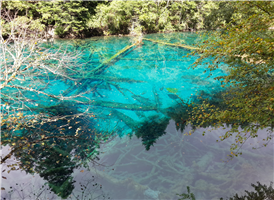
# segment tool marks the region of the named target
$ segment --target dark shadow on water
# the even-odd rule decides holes
[[[165,130],[169,123],[169,119],[165,119],[164,121],[158,122],[154,120],[148,120],[143,123],[140,127],[134,130],[137,137],[138,138],[142,138],[142,143],[145,147],[146,150],[149,151],[151,146],[153,146],[154,143],[156,143],[157,139],[166,133]]]
[[[58,116],[58,120],[53,120],[50,122],[43,122],[31,128],[25,129],[16,137],[11,140],[7,139],[12,137],[13,131],[7,131],[4,126],[1,134],[5,135],[4,145],[17,146],[17,150],[13,154],[16,159],[20,162],[17,169],[15,169],[12,165],[8,165],[6,170],[23,170],[28,174],[37,174],[45,180],[51,191],[65,199],[70,195],[74,189],[73,171],[83,165],[82,161],[95,162],[99,160],[98,156],[99,152],[95,151],[100,147],[100,142],[104,140],[103,138],[108,137],[106,132],[104,137],[99,136],[94,128],[95,122],[89,116],[83,115],[77,115],[79,112],[76,106],[67,103],[54,106],[50,106],[46,108],[42,108],[44,113],[49,114],[51,117]],[[8,163],[12,154],[5,157]],[[72,116],[75,115],[75,117],[68,120],[66,116]],[[101,139],[97,140],[96,141],[96,137]],[[4,155],[8,154],[6,151]]]

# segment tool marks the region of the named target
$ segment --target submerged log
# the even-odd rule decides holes
[[[110,64],[116,60],[120,55],[124,53],[131,48],[135,46],[140,43],[135,43],[133,44],[128,46],[123,49],[117,53],[113,56],[102,63],[97,67],[88,72],[85,76],[86,77],[81,77],[81,85],[79,86],[74,86],[74,87],[69,89],[63,93],[64,96],[68,95],[68,94],[77,89],[79,90],[77,91],[82,91],[84,87],[88,87],[87,86],[90,81],[90,77],[93,78],[94,78],[94,76],[98,74],[103,70],[110,66]]]
[[[115,59],[128,50],[138,44],[140,43],[135,43],[133,44],[129,46],[128,46],[120,51],[110,58],[105,61],[100,65],[94,69],[92,70],[88,73],[87,72],[86,78],[88,78],[90,76],[94,75],[98,73],[102,70],[109,66],[110,63],[114,61],[115,61]]]
[[[156,106],[154,105],[144,105],[130,104],[120,103],[107,101],[93,100],[95,101],[85,99],[83,98],[76,98],[78,99],[74,100],[76,104],[77,103],[87,105],[89,105],[105,107],[119,109],[131,110],[146,111],[152,111],[157,110]]]
[[[102,171],[98,170],[96,170],[91,167],[90,169],[89,169],[92,174],[96,174],[99,179],[103,182],[104,187],[106,187],[110,189],[119,191],[122,188],[126,188],[126,190],[130,191],[135,193],[135,196],[139,198],[143,198],[144,197],[144,193],[149,187],[145,185],[142,185],[130,178],[119,180],[113,177]]]
[[[146,81],[137,80],[126,78],[115,77],[105,76],[95,76],[90,79],[101,80],[112,82],[124,82],[131,83],[135,82],[139,83],[144,82]]]
[[[143,38],[143,40],[152,41],[150,42],[158,43],[171,46],[175,46],[188,49],[194,50],[198,50],[199,48],[198,47],[194,47],[186,45],[180,44],[174,44],[160,41],[156,40],[154,40]]]
[[[137,125],[135,121],[133,119],[126,115],[116,110],[115,111],[114,109],[113,114],[123,121],[129,128],[133,129],[137,127]]]
[[[94,76],[90,78],[87,78],[84,83],[80,81],[79,84],[75,85],[70,88],[69,88],[61,95],[66,96],[70,93],[74,91],[78,91],[75,93],[78,94],[87,86],[85,84],[91,83],[97,81],[114,82],[119,82],[136,83],[141,83],[146,81],[137,80],[126,78],[113,77],[107,76]],[[80,77],[76,77],[79,78],[80,80]]]
[[[157,112],[159,111],[161,105],[160,102],[159,97],[156,91],[155,87],[154,86],[152,92],[153,92],[156,104]]]
[[[79,75],[71,75],[70,77],[79,81],[79,80],[86,79],[93,81],[104,80],[104,81],[115,82],[126,82],[131,83],[135,82],[139,83],[142,82],[146,82],[141,80],[136,80],[128,78],[116,77],[100,75],[98,76],[93,76],[89,78],[84,78],[83,76]],[[63,77],[51,75],[40,75],[37,77],[40,77],[48,80],[52,80],[63,79]]]
[[[148,98],[145,98],[139,95],[137,95],[133,94],[131,97],[136,100],[142,104],[147,105],[152,105],[152,104]]]
[[[173,58],[175,59],[171,58],[163,58],[165,59],[154,58],[148,59],[150,58],[119,58],[122,60],[130,60],[145,61],[154,61],[152,62],[159,61],[177,61],[182,62],[186,62],[190,59],[186,60],[188,59],[179,59]]]

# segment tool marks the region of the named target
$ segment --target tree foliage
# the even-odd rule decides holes
[[[236,194],[232,197],[231,197],[227,200],[272,200],[274,197],[274,190],[272,186],[274,182],[270,182],[270,184],[268,187],[265,185],[263,185],[259,182],[256,183],[259,185],[251,184],[251,185],[255,190],[255,192],[245,190],[246,195],[240,196],[237,194]],[[196,200],[195,195],[192,193],[190,193],[190,189],[188,185],[187,188],[188,193],[178,194],[177,195],[183,198],[178,199],[180,200],[184,200],[188,199],[192,200]],[[223,200],[223,198],[220,198],[220,200]]]
[[[251,184],[251,186],[255,189],[255,193],[254,191],[245,191],[246,194],[242,196],[240,196],[237,194],[236,194],[232,197],[229,198],[229,200],[270,200],[274,198],[274,190],[272,184],[273,186],[273,182],[272,181],[268,187],[266,186],[268,185],[263,185],[259,182],[256,183],[259,185]],[[222,200],[223,200],[223,198],[219,199]]]
[[[85,35],[89,35],[88,30],[86,24],[87,20],[94,14],[94,9],[99,2],[71,1],[66,1],[66,2],[57,0],[59,1],[4,1],[2,7],[3,10],[6,10],[9,16],[20,17],[24,16],[32,20],[38,20],[42,26],[44,25],[46,29],[53,27],[57,35],[61,37],[82,37]]]
[[[99,34],[103,35],[120,34],[127,34],[137,32],[149,33],[179,31],[187,30],[214,29],[229,22],[234,12],[229,2],[192,1],[170,1],[160,0],[154,1],[150,0],[140,1],[126,1],[116,0],[108,2],[86,1],[34,1],[22,1],[18,0],[13,2],[7,1],[3,1],[2,9],[7,10],[10,16],[26,17],[33,20],[37,20],[44,26],[47,31],[54,27],[55,34],[61,37],[85,37]]]
[[[263,144],[265,147],[273,136],[274,118],[274,68],[273,64],[274,52],[274,34],[272,28],[274,26],[273,17],[274,3],[270,1],[240,2],[233,4],[235,11],[232,21],[221,30],[210,34],[208,38],[196,53],[200,53],[201,57],[195,62],[194,67],[206,61],[207,58],[212,58],[204,72],[211,71],[221,68],[227,71],[227,76],[215,77],[222,83],[225,90],[221,96],[223,102],[222,105],[215,105],[206,99],[199,105],[192,104],[192,115],[188,122],[195,123],[199,126],[203,126],[209,123],[214,123],[215,128],[225,125],[223,123],[232,124],[232,129],[220,138],[222,141],[236,133],[235,143],[231,145],[231,157],[238,154],[237,150],[249,137],[253,138],[258,136],[258,130],[267,128],[269,131],[264,140]],[[241,127],[244,131],[239,131]]]
[[[112,2],[108,5],[98,5],[96,9],[96,14],[88,21],[88,26],[92,28],[96,28],[101,31],[106,35],[111,34],[127,34],[137,26],[141,27],[142,32],[147,33],[179,31],[193,29],[197,30],[206,28],[209,29],[216,28],[218,25],[227,23],[232,15],[233,11],[232,9],[228,11],[230,13],[220,12],[219,10],[220,6],[224,7],[227,3],[212,2],[180,1],[153,1],[149,0],[145,1],[119,1],[117,0]],[[211,22],[214,17],[214,23]]]

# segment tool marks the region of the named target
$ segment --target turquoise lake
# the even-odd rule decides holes
[[[68,40],[56,40],[47,46],[53,49],[65,44],[72,51],[77,48],[82,49],[78,68],[81,73],[74,73],[74,80],[51,79],[49,74],[43,83],[52,85],[42,91],[58,95],[63,93],[64,97],[83,95],[77,101],[60,104],[53,110],[48,110],[44,112],[61,116],[76,112],[82,114],[65,125],[60,122],[46,124],[40,128],[57,134],[56,126],[64,128],[69,136],[78,132],[80,123],[85,129],[85,140],[65,141],[61,140],[35,145],[31,151],[26,150],[15,154],[2,165],[2,188],[1,199],[75,199],[179,199],[178,194],[187,193],[186,187],[190,186],[190,191],[200,200],[227,198],[237,193],[244,194],[244,190],[252,189],[251,184],[258,182],[269,185],[273,178],[273,141],[266,147],[255,150],[251,147],[259,147],[266,130],[260,130],[258,138],[248,140],[242,148],[243,155],[229,161],[230,148],[233,138],[220,142],[216,142],[230,127],[213,130],[209,127],[196,129],[191,135],[186,135],[192,128],[184,123],[187,115],[186,104],[198,100],[199,94],[211,98],[216,98],[215,94],[224,90],[219,82],[213,78],[227,73],[225,64],[209,78],[209,72],[205,72],[205,65],[201,65],[194,69],[190,68],[198,56],[187,56],[192,50],[168,44],[183,44],[194,47],[203,41],[202,37],[193,33],[171,33],[169,34],[153,34],[145,35],[141,44],[136,45],[109,61],[113,56],[126,47],[132,45],[136,38],[132,37],[96,37],[89,39],[72,41]],[[93,141],[96,134],[106,135],[112,133],[111,139],[103,144],[97,145]],[[41,107],[54,106],[54,102],[49,101],[41,96],[36,104]],[[2,146],[2,155],[8,154],[10,146]],[[99,66],[103,67],[91,74],[92,70]],[[28,102],[28,106],[33,106],[33,102]],[[202,136],[204,130],[206,134]]]

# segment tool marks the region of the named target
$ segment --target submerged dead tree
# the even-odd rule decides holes
[[[60,44],[57,45],[46,40],[46,34],[43,27],[37,20],[33,20],[26,17],[16,17],[16,13],[11,17],[5,9],[1,9],[0,44],[0,66],[1,111],[0,115],[1,119],[1,144],[11,146],[10,152],[2,157],[1,163],[5,162],[14,152],[28,149],[32,150],[33,145],[44,145],[46,142],[56,140],[67,140],[76,141],[82,137],[89,138],[91,144],[98,142],[105,136],[97,134],[92,128],[93,120],[89,105],[85,105],[85,111],[79,109],[79,98],[84,98],[87,102],[89,99],[83,92],[76,95],[66,96],[62,95],[62,86],[64,91],[70,85],[77,83],[77,78],[73,77],[87,64],[81,60],[81,50],[73,47]],[[49,123],[53,126],[53,131],[47,130]],[[92,147],[86,154],[90,154],[93,149]]]

